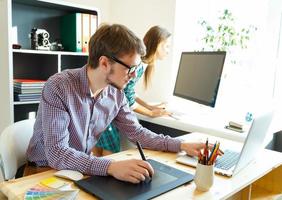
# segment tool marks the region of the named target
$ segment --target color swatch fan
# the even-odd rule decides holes
[[[33,199],[42,200],[40,199],[45,200],[73,200],[77,197],[79,190],[60,190],[47,187],[40,184],[39,184],[34,187],[29,189],[26,193],[24,199],[27,200],[35,200]]]

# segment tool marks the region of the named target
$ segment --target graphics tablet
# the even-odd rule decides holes
[[[148,159],[147,161],[151,164],[154,169],[154,174],[151,182],[143,182],[138,184],[134,184],[127,182],[120,181],[116,179],[111,176],[92,176],[88,178],[75,182],[76,185],[82,189],[102,199],[126,199],[135,200],[148,199],[152,198],[193,180],[193,175],[188,173],[169,166],[154,160]]]

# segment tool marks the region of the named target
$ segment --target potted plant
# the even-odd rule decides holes
[[[248,48],[248,43],[252,35],[257,29],[254,25],[250,25],[246,27],[239,28],[235,26],[235,19],[232,13],[227,9],[225,9],[222,14],[218,19],[219,23],[214,27],[209,24],[206,20],[199,21],[200,25],[205,29],[205,35],[202,39],[204,46],[201,50],[226,51],[230,53],[237,48],[244,49]],[[231,60],[231,63],[236,63],[236,60]]]

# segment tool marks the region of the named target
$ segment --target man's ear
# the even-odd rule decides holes
[[[110,70],[109,59],[105,56],[101,56],[99,59],[99,66],[100,66],[102,70],[106,72]]]

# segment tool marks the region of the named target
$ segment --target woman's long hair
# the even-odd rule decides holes
[[[147,88],[151,80],[153,71],[155,66],[156,56],[156,52],[158,47],[160,43],[170,37],[172,35],[166,29],[159,26],[152,26],[145,35],[143,39],[143,41],[146,47],[146,55],[142,57],[142,61],[148,65],[145,71],[144,76],[144,84],[145,88]]]

